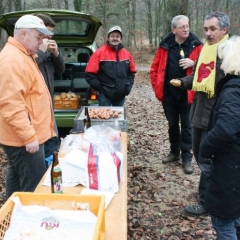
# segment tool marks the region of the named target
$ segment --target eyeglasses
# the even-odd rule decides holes
[[[186,26],[176,27],[175,28],[181,29],[179,30],[189,29],[189,25],[184,25]]]

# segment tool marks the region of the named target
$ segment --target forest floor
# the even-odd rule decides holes
[[[149,74],[149,66],[139,65],[135,80],[135,84],[132,91],[128,97],[125,104],[127,113],[128,135],[128,240],[189,240],[193,239],[206,240],[211,240],[216,239],[214,230],[212,229],[210,217],[208,216],[196,218],[186,216],[183,211],[184,206],[197,202],[197,190],[199,178],[199,170],[194,159],[193,161],[194,173],[190,175],[184,174],[180,163],[162,164],[162,160],[169,152],[169,147],[167,122],[163,112],[162,105],[155,97],[150,83]],[[5,189],[7,162],[7,158],[0,147],[0,208],[5,201]]]

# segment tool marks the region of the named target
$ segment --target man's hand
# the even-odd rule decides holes
[[[180,87],[182,82],[180,81],[182,80],[177,79],[174,79],[170,80],[170,82],[173,86],[178,87]]]
[[[55,56],[58,56],[59,52],[58,50],[58,46],[55,40],[50,39],[49,41],[48,39],[48,50],[52,52],[51,53]]]
[[[46,52],[48,48],[48,44],[49,40],[48,38],[43,38],[43,42],[44,43],[40,44],[39,49],[44,52]]]
[[[27,144],[26,145],[26,151],[33,154],[37,152],[39,149],[39,144],[37,139],[32,142]]]
[[[179,66],[183,68],[184,69],[186,69],[194,66],[195,64],[196,63],[192,60],[188,58],[182,58],[184,59],[180,59],[179,62]]]

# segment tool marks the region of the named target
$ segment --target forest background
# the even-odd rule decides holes
[[[108,29],[114,25],[118,25],[122,28],[123,36],[123,45],[130,50],[138,62],[149,60],[147,52],[152,55],[155,51],[160,41],[171,29],[171,21],[173,17],[180,14],[187,15],[190,20],[190,29],[204,42],[203,22],[206,15],[213,11],[222,11],[228,14],[231,22],[230,33],[236,35],[240,35],[240,0],[0,0],[0,16],[5,13],[14,11],[35,9],[44,8],[65,9],[74,10],[94,15],[102,21],[102,26],[96,38],[98,45],[101,46],[105,42]],[[7,36],[4,30],[0,30],[0,50],[7,41]]]

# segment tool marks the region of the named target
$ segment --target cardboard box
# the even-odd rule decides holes
[[[19,192],[15,192],[11,197],[19,196],[22,205],[33,205],[46,206],[52,209],[57,209],[72,210],[73,202],[84,202],[89,203],[90,211],[94,213],[97,217],[97,222],[95,228],[93,240],[101,240],[105,239],[105,200],[104,196],[92,195],[68,194],[51,194],[37,193]],[[9,227],[10,224],[12,211],[14,206],[14,202],[9,198],[0,210],[0,240],[3,240],[5,233]]]
[[[119,128],[120,128],[122,132],[127,132],[127,120],[126,111],[125,107],[108,107],[102,106],[104,107],[94,106],[89,106],[88,109],[95,108],[100,108],[111,109],[114,111],[118,111],[122,113],[118,116],[120,117],[114,117],[107,119],[91,119],[91,126],[99,125],[103,124],[109,127],[110,127],[114,128],[116,119],[118,122]],[[83,132],[84,130],[84,124],[83,120],[85,119],[85,107],[87,106],[82,106],[79,111],[77,115],[74,120],[74,130],[78,132],[78,131]]]

